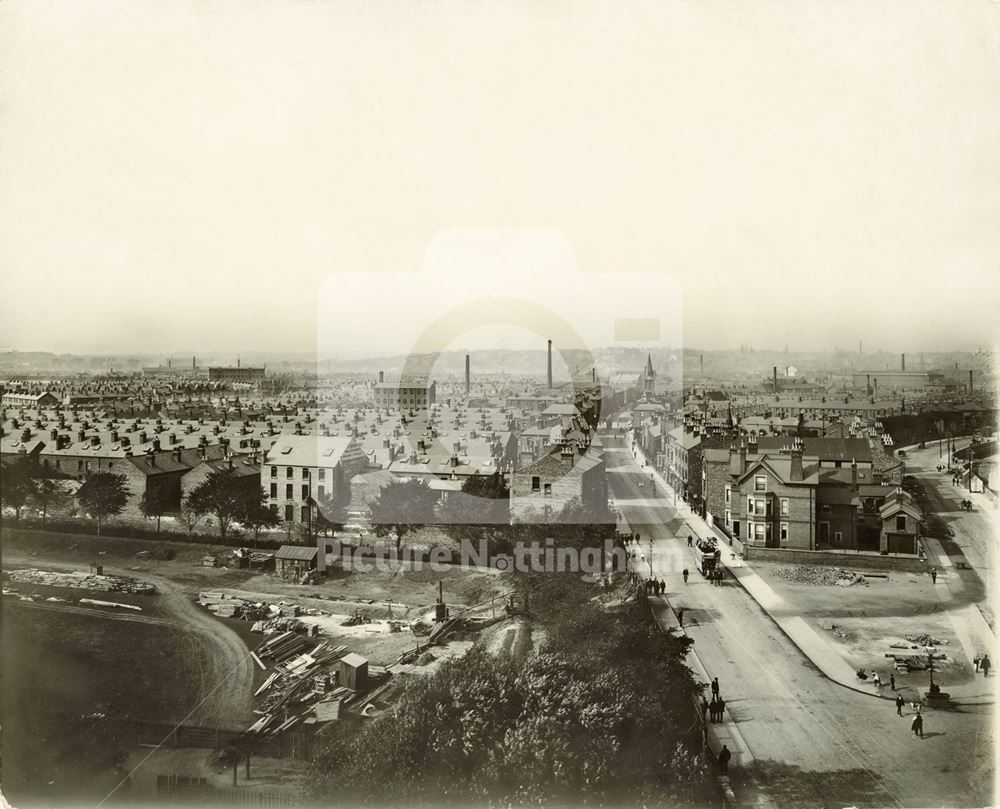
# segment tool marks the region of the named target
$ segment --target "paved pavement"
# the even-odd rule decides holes
[[[625,521],[623,529],[641,533],[641,552],[648,557],[651,540],[653,572],[667,584],[664,609],[684,609],[684,631],[695,640],[694,651],[707,676],[718,677],[727,707],[726,725],[734,725],[733,784],[741,804],[789,806],[971,806],[992,804],[992,713],[985,707],[971,706],[958,712],[929,711],[926,718],[927,738],[921,741],[908,736],[908,720],[897,716],[891,703],[843,688],[826,677],[750,595],[730,577],[722,587],[710,584],[695,571],[693,554],[686,546],[686,535],[698,533],[690,520],[673,506],[673,496],[659,482],[653,491],[648,468],[643,470],[621,442],[609,437],[605,442],[611,490]],[[750,568],[733,567],[730,572],[743,578]],[[690,569],[689,583],[683,583],[683,568]]]

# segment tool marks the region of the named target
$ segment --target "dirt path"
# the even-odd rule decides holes
[[[167,616],[159,622],[167,624],[173,623],[184,631],[185,644],[183,653],[190,663],[198,665],[197,684],[198,690],[196,707],[184,721],[189,724],[228,729],[244,728],[252,713],[252,691],[254,668],[248,650],[237,634],[206,612],[200,611],[193,602],[192,593],[168,579],[145,572],[138,574],[133,570],[105,565],[107,574],[136,578],[153,583],[160,592],[159,603]],[[28,566],[56,570],[79,570],[79,565],[61,562],[37,555],[32,556],[4,551],[4,568]],[[89,614],[121,620],[140,616],[123,616],[88,610]]]

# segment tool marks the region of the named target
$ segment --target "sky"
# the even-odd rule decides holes
[[[551,236],[532,263],[534,278],[558,274],[559,284],[526,294],[524,277],[510,279],[510,298],[528,297],[568,322],[583,322],[606,304],[610,318],[641,317],[669,290],[659,316],[688,346],[822,349],[857,345],[894,351],[971,349],[996,342],[1000,285],[1000,5],[992,2],[696,0],[568,2],[266,0],[81,3],[77,0],[8,0],[0,5],[0,196],[1,348],[86,352],[261,351],[407,351],[411,345],[394,324],[441,315],[441,289],[470,303],[508,271],[489,249],[520,231]],[[469,231],[482,237],[464,263],[440,261],[435,247]],[[505,347],[538,347],[539,331],[517,327],[498,340]],[[433,285],[412,278],[427,271],[440,274]]]

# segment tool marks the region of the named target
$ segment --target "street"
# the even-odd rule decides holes
[[[666,599],[674,609],[684,608],[684,629],[695,642],[694,650],[711,677],[718,677],[727,708],[726,722],[735,722],[753,757],[748,762],[735,755],[730,770],[738,786],[740,770],[778,806],[978,806],[992,804],[992,706],[968,706],[956,711],[926,711],[924,741],[913,738],[909,732],[909,719],[897,716],[891,700],[867,696],[837,685],[823,676],[734,579],[728,578],[721,587],[709,584],[695,569],[693,553],[687,548],[686,535],[694,533],[673,505],[673,494],[663,490],[653,491],[649,473],[640,467],[620,438],[604,438],[611,494],[630,530],[641,535],[640,547],[648,559],[652,540],[654,576],[666,582]],[[685,586],[681,573],[685,566],[691,574]]]

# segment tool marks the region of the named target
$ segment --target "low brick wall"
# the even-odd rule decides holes
[[[757,561],[780,562],[791,564],[820,565],[850,568],[860,568],[878,570],[892,570],[917,573],[926,573],[930,567],[925,559],[908,556],[886,556],[871,554],[858,554],[838,552],[816,551],[745,546],[744,551],[745,559],[749,562]]]

